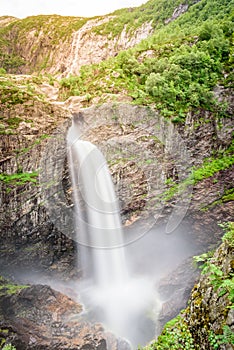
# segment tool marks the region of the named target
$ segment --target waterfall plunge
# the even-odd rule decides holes
[[[96,310],[96,320],[104,323],[107,328],[119,337],[124,337],[135,346],[142,340],[146,341],[144,325],[142,331],[142,323],[148,320],[145,312],[152,311],[152,303],[157,299],[153,291],[153,284],[147,278],[133,278],[128,271],[124,245],[124,238],[121,225],[118,202],[116,198],[112,180],[104,157],[97,147],[89,142],[79,140],[79,135],[74,123],[67,134],[70,170],[72,180],[73,196],[75,207],[75,214],[77,230],[77,240],[80,245],[79,253],[84,277],[85,287],[81,292],[86,308]],[[137,328],[140,323],[141,330]]]

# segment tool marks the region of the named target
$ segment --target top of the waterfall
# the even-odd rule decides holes
[[[166,159],[172,159],[178,180],[181,181],[191,174],[191,160],[190,153],[173,123],[161,117],[154,111],[146,108],[127,105],[123,105],[115,106],[115,119],[106,118],[107,114],[113,115],[113,106],[109,104],[83,110],[78,117],[74,118],[73,127],[70,129],[68,137],[69,141],[68,146],[75,144],[80,149],[79,145],[89,145],[87,150],[92,150],[93,146],[80,139],[90,138],[87,135],[95,135],[98,130],[103,132],[112,130],[123,131],[122,137],[118,135],[113,139],[104,140],[100,135],[94,138],[98,145],[106,145],[103,149],[108,157],[112,155],[118,155],[124,159],[135,159],[134,172],[139,173],[140,178],[144,181],[146,191],[141,209],[140,217],[148,218],[147,225],[142,226],[139,221],[139,229],[132,235],[128,236],[128,244],[138,239],[147,233],[156,222],[163,210],[166,203],[155,197],[154,193],[161,193],[160,184],[164,183],[165,175],[162,168],[158,168],[159,162],[156,160],[146,158],[150,151],[147,147],[147,156],[142,150],[142,143],[138,141],[147,134],[149,140],[158,140],[158,145],[164,149],[163,153]],[[64,170],[64,165],[66,161],[65,143],[56,146],[56,144],[62,136],[57,132],[56,140],[50,139],[51,144],[46,151],[44,157],[42,157],[40,179],[43,196],[45,199],[45,204],[50,214],[50,218],[57,228],[66,235],[73,236],[73,231],[68,225],[72,226],[72,222],[73,210],[72,205],[67,205],[66,195],[63,184]],[[193,182],[188,187],[182,188],[177,197],[176,203],[173,205],[171,215],[167,217],[167,224],[166,233],[173,233],[185,216],[190,203]],[[134,137],[131,130],[131,134],[126,138],[124,134],[130,125],[137,125],[139,137]],[[129,189],[123,188],[124,191],[134,195],[133,191],[138,184],[133,184],[129,178]],[[56,159],[55,145],[58,149],[64,148],[64,158],[60,159],[61,151]],[[90,206],[94,206],[93,199],[88,200]],[[93,189],[94,192],[96,188],[87,186]],[[159,177],[155,177],[157,173]]]

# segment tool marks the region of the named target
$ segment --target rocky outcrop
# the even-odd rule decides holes
[[[224,349],[228,350],[233,349],[234,333],[233,295],[233,275],[234,261],[233,236],[231,237],[232,243],[227,241],[219,247],[211,260],[207,263],[206,274],[200,278],[199,282],[193,289],[185,317],[189,328],[196,344],[199,344],[199,349],[209,350],[214,349],[214,346],[220,346],[220,349]]]
[[[1,16],[0,19],[0,28],[3,27],[7,26],[8,24],[19,19],[16,18],[11,16]]]
[[[57,74],[61,77],[78,74],[81,67],[87,65],[98,63],[105,60],[110,57],[114,57],[120,51],[133,47],[141,41],[149,36],[153,31],[151,23],[145,23],[134,31],[134,33],[127,32],[126,25],[120,35],[113,38],[111,36],[96,34],[94,29],[104,23],[112,20],[113,16],[109,16],[102,19],[90,20],[76,32],[73,33],[70,49],[67,47],[63,52],[58,48],[54,54],[57,58],[57,64],[48,69],[51,74]]]
[[[174,11],[171,17],[165,20],[165,24],[167,24],[179,17],[181,15],[188,10],[189,5],[187,4],[180,4]]]
[[[134,46],[151,34],[153,30],[151,23],[145,23],[131,34],[126,31],[126,25],[119,36],[113,38],[109,35],[102,35],[95,33],[95,28],[113,19],[113,16],[109,16],[101,19],[90,20],[76,32],[73,33],[71,47],[66,53],[66,56],[60,58],[59,63],[60,67],[54,67],[50,70],[53,74],[62,71],[61,76],[77,75],[82,66],[98,63],[108,58],[116,55],[119,51],[127,49]]]
[[[16,20],[6,32],[5,37],[11,47],[6,47],[6,53],[21,56],[24,60],[25,66],[21,68],[20,73],[45,72],[54,74],[60,77],[68,76],[71,74],[78,74],[81,66],[100,62],[110,57],[117,55],[120,50],[124,50],[134,46],[153,32],[152,23],[145,22],[133,32],[127,31],[126,25],[118,36],[105,35],[98,32],[98,28],[106,22],[111,22],[115,16],[110,16],[100,17],[95,19],[69,18],[57,16],[40,16],[35,18],[36,22],[29,18],[21,20]],[[79,28],[75,31],[75,26]]]
[[[5,271],[8,267],[14,270],[16,266],[25,270],[32,269],[36,270],[47,269],[64,271],[66,275],[73,269],[74,253],[75,245],[71,238],[64,235],[51,219],[45,206],[47,196],[45,188],[41,185],[43,181],[38,175],[43,164],[46,159],[47,150],[53,143],[53,149],[58,158],[64,159],[66,136],[66,131],[70,124],[69,113],[61,108],[39,99],[36,93],[32,96],[25,94],[25,99],[9,105],[7,100],[1,106],[1,157],[0,162],[1,176],[1,194],[0,198],[1,206],[0,214],[1,222],[0,232],[1,246],[1,255],[0,264]],[[24,90],[21,82],[21,88],[17,90],[18,85],[13,85],[12,92],[9,84],[2,94],[2,99],[6,90],[9,98],[13,98],[10,94],[22,94]],[[56,166],[51,170],[56,177]]]
[[[107,341],[108,335],[104,333],[101,324],[96,324],[92,325],[86,321],[82,320],[81,313],[82,309],[81,305],[69,298],[63,294],[56,291],[47,286],[38,285],[34,286],[29,286],[11,295],[0,295],[0,315],[1,319],[0,324],[0,342],[3,338],[5,343],[10,343],[20,350],[31,349],[29,350],[50,349],[62,350],[71,349],[107,350]]]
[[[229,350],[233,349],[234,340],[233,287],[233,274],[234,240],[233,221],[225,225],[227,231],[223,237],[223,242],[215,252],[210,252],[196,257],[196,260],[202,270],[202,274],[195,285],[190,295],[188,303],[177,317],[171,320],[166,324],[161,333],[155,341],[145,348],[149,350],[156,349],[167,349],[171,348],[178,349],[182,349],[211,350],[216,349]],[[162,308],[161,314],[159,319],[171,315],[176,303],[176,299],[182,300],[183,296],[183,290],[178,294],[174,291],[177,278],[181,279],[180,273],[176,273],[169,284],[168,293],[174,296],[170,303],[165,303]],[[191,269],[187,269],[187,271],[194,273]],[[173,278],[175,282],[173,285]]]
[[[121,104],[106,104],[101,106],[84,109],[73,110],[74,118],[81,131],[81,138],[87,139],[100,147],[106,157],[116,185],[116,189],[121,202],[122,214],[129,220],[133,220],[132,215],[136,218],[138,214],[142,217],[152,209],[154,216],[159,217],[165,209],[165,216],[168,217],[168,210],[173,212],[174,206],[187,205],[187,216],[197,212],[201,215],[208,215],[200,213],[202,208],[208,207],[230,187],[232,182],[232,173],[231,169],[218,173],[213,177],[200,182],[190,189],[193,194],[191,201],[187,201],[187,197],[171,203],[166,204],[160,201],[160,193],[167,189],[166,183],[168,178],[180,181],[189,175],[192,166],[199,166],[205,158],[211,156],[215,147],[224,148],[232,141],[230,119],[224,119],[218,133],[215,118],[211,115],[207,116],[207,123],[200,123],[199,118],[196,126],[196,117],[192,121],[186,120],[186,128],[179,127],[163,118],[154,110],[120,103]]]
[[[187,11],[188,7],[201,0],[196,0],[191,4],[184,3],[178,4],[177,8],[170,7],[171,16],[169,18],[162,20],[157,16],[156,20],[150,4],[147,4],[139,10],[143,13],[142,20],[139,20],[140,15],[138,9],[128,8],[125,12],[133,14],[129,17],[125,17],[124,13],[115,13],[110,15],[92,18],[52,16],[40,16],[30,17],[21,20],[8,17],[2,17],[0,21],[6,28],[2,34],[4,39],[1,49],[3,53],[7,55],[21,57],[25,65],[19,68],[17,72],[30,74],[34,72],[44,72],[57,75],[59,77],[66,77],[72,74],[78,74],[82,66],[98,63],[108,58],[116,56],[121,50],[125,50],[133,47],[144,39],[152,35],[158,25],[161,21],[166,25],[180,16]],[[160,4],[155,6],[155,12],[161,12]],[[166,8],[166,4],[161,6]]]
[[[161,280],[159,284],[159,292],[160,296],[163,301],[162,307],[158,319],[158,335],[162,330],[163,326],[169,321],[178,315],[182,309],[186,307],[192,290],[195,282],[198,282],[199,277],[200,273],[198,269],[197,269],[192,262],[192,259],[187,259],[187,260]]]

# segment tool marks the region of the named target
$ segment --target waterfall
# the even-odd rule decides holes
[[[73,60],[71,66],[69,70],[69,74],[75,74],[76,72],[79,52],[79,48],[81,37],[84,31],[85,30],[81,29],[73,34],[74,38],[73,39],[72,46],[71,57],[73,57]]]
[[[153,286],[148,280],[140,278],[133,278],[129,273],[125,254],[124,239],[119,210],[119,206],[115,194],[113,183],[103,154],[90,142],[80,140],[76,126],[73,124],[68,133],[68,151],[76,220],[77,238],[80,248],[81,262],[84,273],[85,288],[83,292],[84,302],[90,308],[99,309],[97,320],[103,322],[105,326],[119,337],[124,337],[133,344],[139,332],[137,325],[138,321],[144,319],[146,310],[153,298]]]
[[[85,42],[83,37],[89,32],[91,31],[93,27],[101,25],[107,22],[113,17],[111,16],[101,19],[97,19],[89,20],[77,31],[72,34],[72,38],[71,49],[69,54],[68,57],[64,63],[65,66],[67,67],[65,71],[62,75],[64,77],[69,77],[69,75],[74,75],[78,74],[81,65],[94,63],[91,61],[87,62],[87,52],[85,55],[85,60],[81,52],[82,48],[88,51],[92,49],[92,47],[88,48],[89,47],[85,48],[86,47]],[[80,62],[80,58],[81,60],[83,62]]]

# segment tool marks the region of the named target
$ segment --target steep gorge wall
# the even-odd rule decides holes
[[[1,155],[0,159],[1,179],[1,204],[0,219],[1,255],[0,263],[5,269],[18,267],[26,271],[30,269],[39,271],[45,269],[69,271],[73,269],[74,251],[75,247],[71,238],[62,234],[50,219],[45,203],[45,194],[42,190],[42,180],[39,175],[42,164],[42,159],[47,159],[47,150],[51,145],[51,139],[54,146],[54,152],[63,160],[63,155],[66,150],[65,146],[66,140],[66,131],[70,123],[69,113],[58,107],[37,99],[31,98],[23,103],[9,106],[2,104],[1,109]],[[63,259],[63,264],[56,266],[59,259]],[[56,164],[51,172],[56,173]]]
[[[198,183],[182,197],[175,198],[165,203],[160,196],[168,189],[167,179],[182,180],[191,172],[191,166],[201,164],[204,157],[210,156],[217,143],[213,121],[204,123],[197,128],[191,126],[181,131],[175,124],[168,122],[155,111],[151,109],[123,104],[108,104],[84,109],[73,116],[81,131],[81,138],[93,142],[105,153],[120,201],[123,224],[141,230],[156,223],[171,221],[172,227],[183,219],[189,225],[188,235],[196,233],[195,243],[203,245],[205,240],[207,244],[211,244],[221,236],[222,230],[217,226],[217,222],[231,219],[233,207],[232,202],[215,202],[232,187],[233,173],[231,169],[219,172],[214,176]],[[37,184],[28,182],[18,185],[11,183],[2,183],[1,242],[2,264],[6,263],[27,266],[28,263],[41,264],[43,268],[51,270],[72,271],[75,245],[72,240],[73,236],[71,189],[67,170],[66,149],[66,134],[69,123],[67,112],[49,104],[45,107],[35,102],[33,108],[21,105],[15,107],[10,112],[33,119],[31,123],[20,122],[13,135],[4,135],[1,139],[3,151],[1,165],[1,171],[6,174],[27,173],[38,170],[39,176]],[[225,125],[229,122],[228,118],[223,124],[222,134],[227,144],[231,142],[229,131],[225,133]],[[50,136],[35,143],[45,132]],[[2,110],[3,115],[7,117],[9,110]],[[51,119],[55,122],[49,127]],[[216,232],[216,238],[212,232]]]

